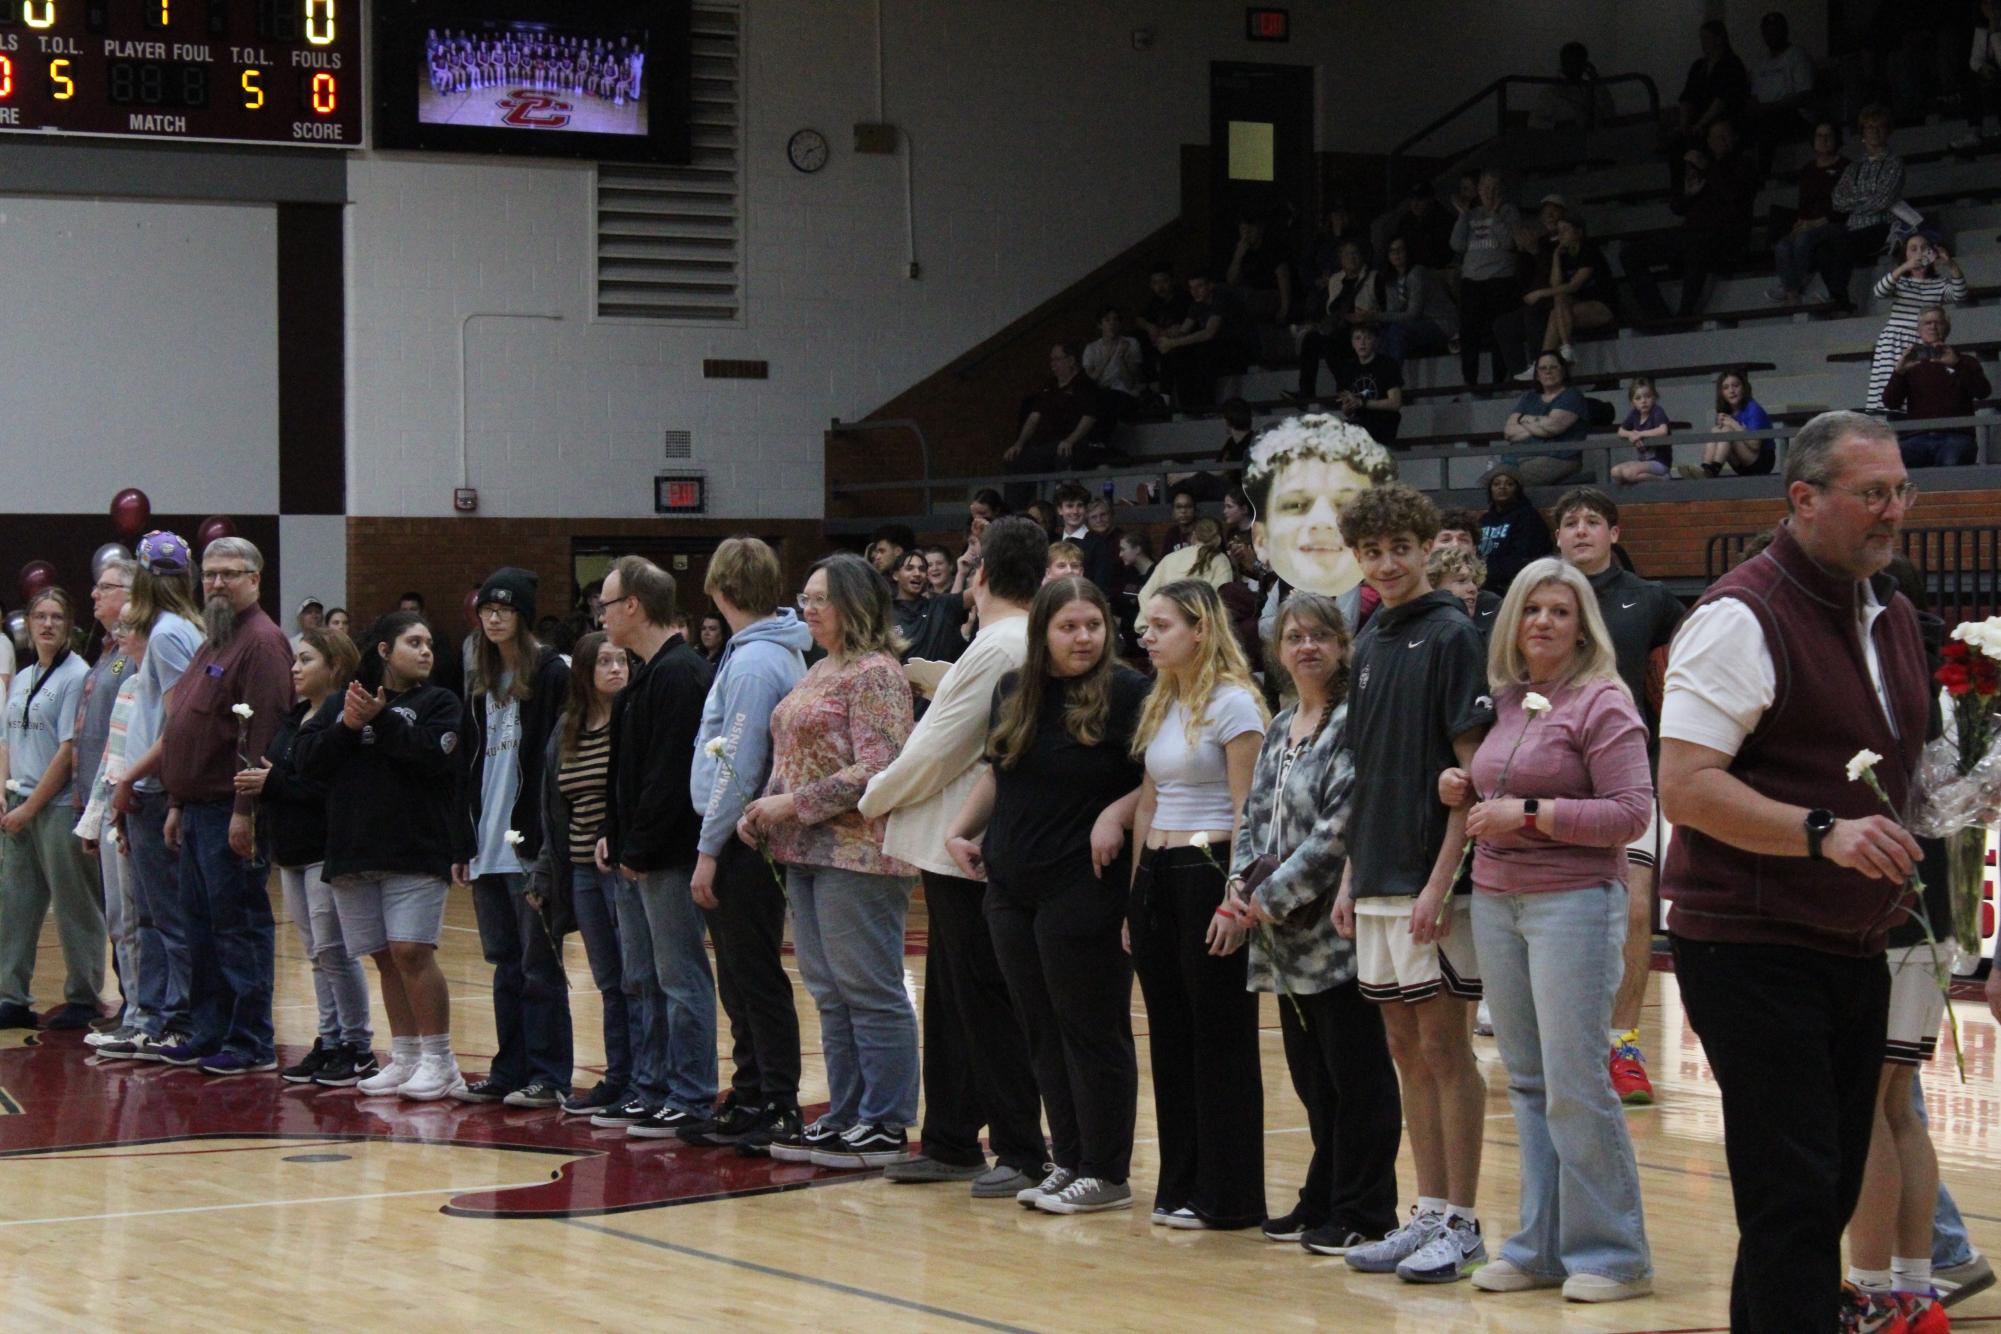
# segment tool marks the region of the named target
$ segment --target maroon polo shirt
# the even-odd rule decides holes
[[[161,780],[173,805],[232,801],[237,814],[250,814],[257,798],[234,791],[234,775],[245,765],[242,757],[261,758],[294,699],[291,670],[294,654],[288,638],[257,605],[239,613],[235,635],[221,649],[204,642],[169,696],[162,736]],[[233,711],[237,704],[248,704],[253,712],[247,723]]]

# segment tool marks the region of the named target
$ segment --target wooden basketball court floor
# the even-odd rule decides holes
[[[638,1141],[545,1111],[371,1100],[255,1076],[221,1081],[155,1064],[93,1063],[77,1034],[4,1034],[0,1061],[0,1327],[8,1330],[541,1327],[590,1330],[753,1328],[1062,1330],[1232,1328],[1386,1331],[1697,1331],[1723,1326],[1734,1235],[1716,1089],[1667,973],[1654,974],[1643,1027],[1659,1103],[1629,1111],[1658,1273],[1654,1297],[1605,1307],[1569,1306],[1551,1291],[1504,1295],[1400,1283],[1246,1233],[1176,1232],[1147,1225],[1154,1163],[1150,1090],[1142,1078],[1132,1212],[1068,1218],[1032,1213],[1009,1201],[973,1201],[962,1184],[912,1186],[657,1141]],[[1944,1171],[1981,1249],[2001,1249],[1996,1026],[1979,1001],[1960,1001],[1969,1082],[1958,1085],[1947,1050],[1925,1074],[1931,1119]],[[493,1041],[488,981],[465,891],[454,892],[443,951],[464,1068],[477,1073]],[[1309,1154],[1304,1115],[1287,1083],[1274,1002],[1266,1001],[1263,1038],[1269,1205],[1289,1208]],[[1518,1156],[1502,1071],[1489,1039],[1477,1042],[1490,1090],[1480,1206],[1492,1249],[1514,1221]],[[310,1042],[315,1022],[306,963],[280,912],[277,1032],[288,1057]],[[575,937],[567,950],[581,1083],[602,1060],[597,997]],[[799,987],[808,1103],[826,1096],[813,1009]],[[1960,1325],[2001,1324],[2001,1291],[1989,1291],[1955,1309]],[[50,995],[62,966],[52,927],[45,932],[37,982]],[[922,986],[922,910],[911,919],[910,990]],[[1135,1031],[1146,1018],[1135,990]]]

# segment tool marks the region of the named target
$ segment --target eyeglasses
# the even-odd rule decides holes
[[[1321,645],[1337,642],[1339,637],[1331,630],[1321,629],[1288,629],[1281,640],[1284,647],[1297,647],[1308,644]]]
[[[246,568],[235,569],[203,570],[200,578],[204,584],[219,583],[233,583],[247,577],[253,572]]]
[[[105,593],[115,591],[127,591],[131,588],[130,584],[101,581],[93,586],[92,593]]]
[[[489,604],[478,608],[478,614],[483,619],[501,618],[510,615],[518,614],[515,608],[508,607],[498,604]]]
[[[1860,489],[1837,486],[1831,483],[1820,483],[1822,489],[1838,492],[1858,500],[1871,514],[1880,516],[1888,507],[1893,497],[1906,511],[1914,506],[1919,490],[1918,483],[1909,480],[1894,487],[1876,486]]]
[[[796,602],[801,611],[814,611],[823,609],[831,605],[831,599],[823,595],[811,594],[802,594],[797,597]]]

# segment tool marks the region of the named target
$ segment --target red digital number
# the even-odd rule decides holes
[[[694,483],[686,481],[670,482],[668,500],[670,505],[678,507],[694,506],[699,500],[699,491]]]
[[[335,113],[337,102],[337,84],[334,74],[322,71],[314,74],[311,79],[310,92],[311,107],[315,114],[323,116]]]
[[[14,84],[13,73],[13,65],[11,59],[4,55],[0,55],[0,100],[10,98],[12,93]]]

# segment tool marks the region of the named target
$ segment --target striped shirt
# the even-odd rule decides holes
[[[595,865],[595,847],[606,812],[610,729],[608,724],[597,729],[579,731],[574,754],[562,760],[557,775],[558,789],[570,808],[568,847],[571,864],[586,866]]]
[[[1865,410],[1872,413],[1884,412],[1883,392],[1906,351],[1920,341],[1916,321],[1925,308],[1963,303],[1969,294],[1963,275],[1951,278],[1910,276],[1897,277],[1893,269],[1880,276],[1872,291],[1877,299],[1891,298],[1893,303],[1874,350]]]

